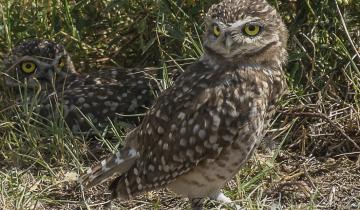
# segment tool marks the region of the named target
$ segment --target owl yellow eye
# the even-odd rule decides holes
[[[24,61],[26,62],[22,62],[21,65],[21,69],[24,73],[28,73],[28,74],[32,73],[36,70],[37,66],[34,62],[28,61]]]
[[[219,37],[221,33],[221,29],[220,28],[218,25],[214,25],[213,28],[213,34],[217,37]]]
[[[62,69],[65,67],[65,58],[61,58],[58,63],[58,66],[61,70]]]
[[[255,36],[259,34],[261,29],[261,26],[254,24],[246,24],[243,29],[243,33],[248,36]]]

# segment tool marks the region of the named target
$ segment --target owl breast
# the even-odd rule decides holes
[[[228,86],[231,97],[225,99],[224,104],[233,104],[236,108],[236,112],[242,112],[246,113],[242,117],[231,119],[231,115],[221,119],[225,122],[222,129],[224,129],[219,136],[217,142],[230,141],[234,143],[224,148],[223,148],[216,159],[207,159],[201,162],[191,171],[181,176],[167,186],[176,193],[189,197],[205,197],[221,189],[239,170],[243,165],[252,155],[263,136],[266,125],[270,116],[267,112],[269,108],[269,99],[270,91],[268,87],[269,78],[258,76],[257,72],[240,70],[237,74],[229,74],[224,76],[222,81]],[[244,76],[249,78],[245,80],[250,82],[238,83]],[[226,106],[228,108],[222,107],[217,109],[226,109],[228,112],[230,107]],[[256,86],[253,82],[257,82]]]

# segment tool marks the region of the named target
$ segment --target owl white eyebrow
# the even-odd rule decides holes
[[[33,56],[36,58],[40,58],[46,60],[52,60],[54,59],[46,57],[40,56]]]
[[[230,29],[236,29],[242,26],[247,23],[252,22],[256,22],[262,19],[259,18],[247,17],[245,19],[237,21],[237,22],[231,24]]]
[[[50,64],[34,58],[34,57],[26,55],[27,56],[20,57],[22,58],[18,60],[15,64],[11,66],[8,70],[9,71],[22,62],[26,61],[30,61],[36,63],[37,66],[41,66],[46,67],[52,66],[54,64]],[[35,56],[38,57],[42,57],[40,56]]]
[[[43,58],[45,57],[37,56],[33,56],[35,57],[29,56],[25,55],[27,56],[20,57],[22,58],[18,60],[20,61],[18,61],[13,65],[15,66],[22,62],[27,61],[31,61],[37,64],[38,65],[50,65],[47,63],[42,61],[35,58],[33,57]],[[50,58],[45,58],[48,59]]]
[[[22,56],[19,60],[18,62],[27,61],[25,60],[29,61],[32,61],[37,62],[37,59],[34,59],[33,56],[24,55],[26,56]],[[34,57],[36,57],[35,55]],[[39,55],[38,57],[40,57]]]

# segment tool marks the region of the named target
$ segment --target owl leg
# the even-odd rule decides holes
[[[190,198],[191,205],[191,209],[194,210],[201,210],[203,209],[203,205],[205,198]]]
[[[214,200],[224,204],[228,204],[226,205],[230,207],[233,209],[240,210],[244,209],[241,206],[237,205],[234,203],[232,203],[233,201],[223,193],[220,190],[213,193],[208,197],[212,200]]]
[[[233,201],[228,197],[223,194],[225,193],[220,192],[222,191],[218,191],[214,193],[209,196],[210,199],[213,200],[223,203],[230,203]]]

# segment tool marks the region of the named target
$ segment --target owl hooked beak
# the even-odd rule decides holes
[[[230,54],[232,46],[234,42],[233,38],[230,33],[231,32],[226,32],[224,36],[224,39],[223,43],[228,54],[229,52]]]
[[[232,35],[225,35],[225,47],[228,52],[229,53],[230,53],[232,45],[234,42],[232,37],[230,36]]]
[[[36,72],[37,76],[36,74],[37,81],[38,80],[41,82],[45,82],[49,83],[52,81],[49,79],[53,77],[54,68],[51,66],[47,66],[44,71],[40,71]]]

